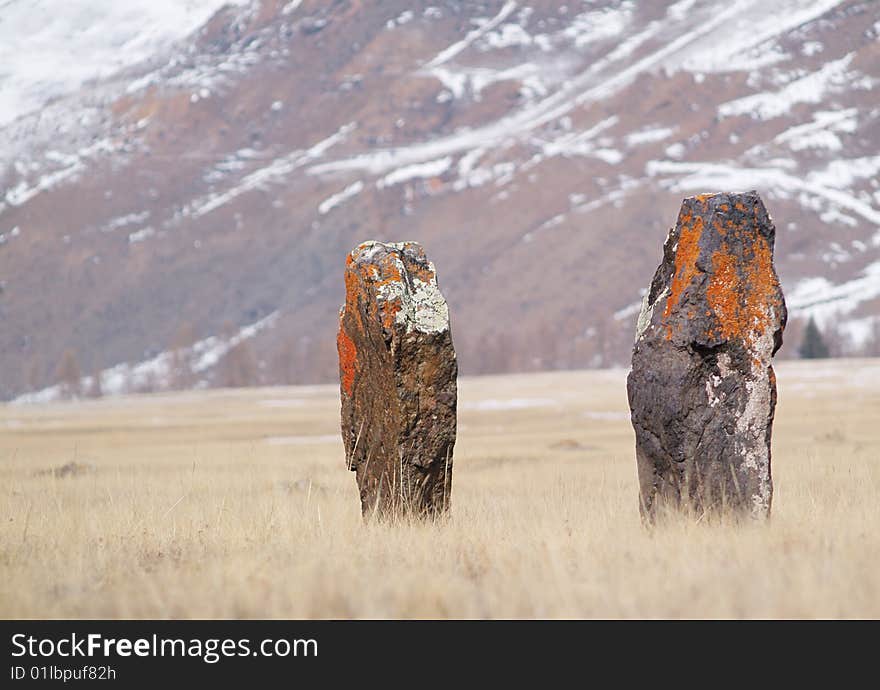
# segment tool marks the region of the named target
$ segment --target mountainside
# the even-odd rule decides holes
[[[777,266],[793,319],[814,315],[826,330],[837,329],[843,351],[858,352],[880,333],[880,2],[759,0],[652,2],[426,2],[338,0],[152,2],[49,3],[6,0],[0,8],[0,397],[7,399],[79,378],[106,391],[245,382],[318,382],[336,378],[335,339],[345,254],[363,239],[420,241],[434,262],[450,310],[461,367],[464,373],[624,364],[629,360],[636,314],[683,196],[706,191],[757,189],[777,224]],[[794,351],[796,323],[782,353]]]

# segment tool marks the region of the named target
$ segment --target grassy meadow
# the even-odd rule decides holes
[[[696,523],[681,518],[647,531],[639,520],[633,434],[628,419],[623,370],[570,372],[461,379],[459,401],[459,438],[455,454],[452,515],[433,523],[363,524],[353,474],[346,470],[339,434],[338,395],[334,386],[205,391],[36,406],[0,405],[0,618],[99,618],[672,617],[880,617],[880,359],[779,363],[779,399],[773,446],[774,514],[769,524]]]

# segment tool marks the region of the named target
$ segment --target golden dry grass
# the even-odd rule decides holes
[[[435,524],[362,524],[353,475],[346,471],[338,436],[338,400],[334,386],[174,394],[64,405],[0,407],[0,617],[56,617],[879,617],[880,605],[880,360],[780,364],[780,399],[774,443],[775,514],[768,525],[697,524],[679,519],[649,532],[639,522],[632,432],[628,421],[622,370],[463,379],[460,388],[460,434],[456,450],[452,516]],[[38,474],[73,461],[94,469],[78,477]]]

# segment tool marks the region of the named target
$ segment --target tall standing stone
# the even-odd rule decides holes
[[[338,341],[342,410],[342,433],[348,467],[356,473],[363,515],[414,514],[431,515],[447,510],[450,501],[453,451],[456,435],[457,363],[451,337],[447,305],[437,286],[435,270],[421,246],[413,242],[386,244],[372,241],[361,244],[349,254],[345,273],[346,301],[341,310]]]
[[[771,436],[776,398],[776,380],[770,361],[780,346],[788,312],[773,263],[775,228],[759,196],[755,191],[739,194],[705,194],[683,200],[677,223],[666,238],[662,262],[656,272],[641,311],[627,387],[635,435],[642,515],[651,521],[661,505],[680,507],[684,504],[702,512],[721,507],[745,512],[757,517],[769,517],[772,494],[771,467]]]

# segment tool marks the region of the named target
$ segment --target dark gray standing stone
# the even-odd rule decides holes
[[[456,437],[457,363],[451,337],[447,305],[437,286],[435,270],[419,244],[412,242],[389,244],[368,241],[350,252],[345,273],[346,301],[341,310],[337,345],[340,365],[342,434],[348,467],[356,473],[364,516],[398,514],[433,515],[446,510],[450,503],[453,450]]]
[[[773,262],[775,228],[759,196],[755,191],[739,194],[721,193],[687,198],[683,201],[676,226],[670,231],[664,246],[663,259],[646,294],[638,325],[627,389],[635,433],[642,515],[652,521],[660,506],[691,507],[699,513],[723,507],[761,517],[769,516],[772,496],[771,465],[771,435],[776,399],[776,381],[770,360],[781,345],[787,311]]]

